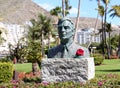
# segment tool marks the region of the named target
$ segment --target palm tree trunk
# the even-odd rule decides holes
[[[65,0],[62,0],[62,14],[64,18],[65,15]]]
[[[77,35],[77,30],[79,22],[80,9],[80,4],[81,0],[79,0],[78,5],[78,10],[76,22],[75,27],[75,33],[74,38],[74,42],[77,42],[77,37],[76,39]]]
[[[38,69],[37,66],[37,62],[33,62],[32,65],[32,69],[33,75],[35,75]]]
[[[104,29],[105,41],[105,45],[107,49],[107,54],[109,60],[110,58],[110,51],[107,43],[106,36],[106,24],[107,12],[107,3],[105,6],[105,12],[104,25]]]
[[[94,33],[93,36],[92,35],[90,39],[91,40],[92,40],[92,38],[94,35],[95,37],[95,29],[97,29],[98,24],[99,12],[97,14],[97,18],[95,23],[94,32]],[[88,48],[89,48],[92,42],[93,41],[91,41],[90,42],[87,47]],[[98,0],[98,8],[100,5],[100,0]]]
[[[110,41],[111,37],[111,32],[109,30],[109,52],[111,56],[111,39]]]
[[[120,31],[119,34],[119,41],[117,53],[119,59],[120,57]]]
[[[105,56],[105,49],[104,51],[105,47],[104,45],[105,43],[105,39],[104,35],[105,37],[104,32],[104,27],[103,16],[102,19],[102,54],[104,58]]]
[[[48,51],[50,48],[50,31],[48,34]]]
[[[97,18],[95,24],[93,35],[91,36],[90,40],[92,40],[93,37],[95,37],[95,31],[97,28],[98,24],[98,20],[99,14],[97,14]],[[87,47],[88,48],[89,48],[91,44],[91,43],[94,41],[90,41]]]
[[[44,38],[43,31],[42,29],[42,34],[41,41],[42,45],[41,43],[42,48],[41,46],[42,50],[42,57],[44,57],[44,40],[43,42]]]

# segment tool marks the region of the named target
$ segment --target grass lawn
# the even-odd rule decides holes
[[[95,66],[95,74],[109,74],[110,73],[115,74],[119,74],[120,76],[120,59],[113,59],[109,60],[104,60],[103,64],[99,66]]]
[[[104,60],[103,64],[99,66],[95,66],[95,72],[96,76],[98,74],[109,74],[110,73],[115,74],[113,73],[118,74],[120,75],[120,59],[113,59],[111,60]],[[22,72],[31,72],[32,70],[32,63],[26,63],[22,64],[15,64],[14,66],[17,71]]]
[[[31,72],[32,70],[32,63],[24,63],[22,64],[14,64],[15,71],[16,70],[20,72]]]

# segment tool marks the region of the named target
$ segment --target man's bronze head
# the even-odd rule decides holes
[[[65,41],[70,39],[70,38],[74,36],[75,30],[74,24],[73,23],[70,19],[65,17],[65,18],[60,19],[58,22],[58,33],[61,40],[61,41]]]

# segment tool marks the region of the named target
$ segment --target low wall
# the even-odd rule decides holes
[[[90,80],[90,79],[94,78],[95,72],[94,60],[91,56],[90,58],[75,59],[61,58],[51,59],[53,58],[49,59],[43,59],[41,65],[41,77],[42,81],[51,82],[63,82],[67,81],[80,82],[86,82],[86,80]]]

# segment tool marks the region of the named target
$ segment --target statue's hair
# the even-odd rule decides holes
[[[72,19],[66,18],[68,17],[64,17],[60,19],[59,18],[58,25],[59,27],[59,24],[67,20],[68,21],[72,24],[73,29],[75,29],[74,24],[71,20]]]

